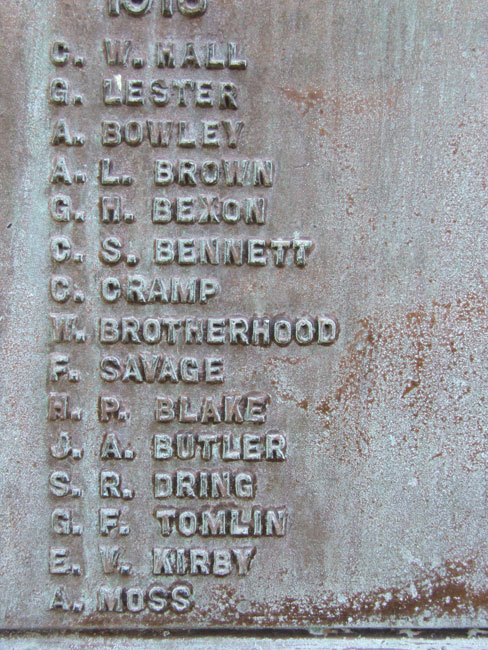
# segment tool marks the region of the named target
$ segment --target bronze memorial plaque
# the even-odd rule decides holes
[[[474,0],[5,0],[1,3],[1,301],[1,626],[3,634],[91,632],[144,633],[229,631],[420,630],[483,629],[488,623],[487,385],[488,301],[488,4]]]

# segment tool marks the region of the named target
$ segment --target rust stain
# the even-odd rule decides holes
[[[298,89],[290,87],[281,87],[280,92],[300,110],[303,117],[315,111],[324,117],[328,114],[346,114],[360,116],[365,114],[378,115],[383,111],[392,112],[398,108],[398,96],[401,88],[395,86],[382,93],[372,88],[370,94],[350,93],[339,93],[335,90],[318,88],[313,86],[308,86],[302,89]]]
[[[322,90],[310,87],[307,90],[301,91],[291,88],[282,88],[280,89],[287,99],[291,100],[294,103],[303,111],[302,115],[307,115],[311,110],[316,108],[318,104],[326,101]]]
[[[413,620],[425,620],[446,614],[456,617],[467,616],[473,617],[488,610],[488,589],[477,589],[471,581],[476,572],[476,559],[470,558],[466,560],[447,561],[411,581],[365,592],[343,593],[340,602],[334,592],[323,590],[322,597],[314,600],[308,597],[297,599],[287,597],[262,603],[246,601],[246,612],[239,611],[239,604],[243,599],[238,585],[220,584],[205,589],[208,599],[198,598],[199,603],[184,619],[189,625],[211,628],[238,622],[241,628],[262,628],[274,626],[286,620],[288,625],[302,626],[321,625],[326,627],[353,626],[368,623],[386,623],[393,626],[406,619]],[[177,616],[166,612],[163,617],[150,613],[141,615],[139,623],[141,627],[165,627],[169,629],[175,626]],[[96,612],[86,616],[85,623],[107,626],[107,615]],[[121,614],[118,618],[119,624],[134,622],[129,614]],[[214,602],[220,603],[216,609]],[[179,617],[180,625],[184,617]]]
[[[378,314],[363,318],[344,358],[340,363],[337,382],[328,393],[323,395],[313,408],[334,440],[335,450],[341,460],[351,460],[355,456],[363,457],[371,441],[370,434],[364,423],[374,420],[375,409],[388,404],[391,412],[404,413],[411,424],[411,444],[422,434],[424,421],[428,420],[443,431],[447,423],[469,429],[471,419],[473,430],[479,430],[475,411],[463,410],[464,402],[474,385],[482,385],[482,366],[473,362],[473,355],[464,333],[477,327],[480,333],[488,331],[487,306],[484,297],[472,293],[449,302],[433,302],[431,306],[420,305],[405,314],[390,314],[383,318]],[[475,461],[479,464],[484,453],[488,453],[488,441],[480,430],[484,443],[476,443],[475,436],[466,437],[464,467],[471,467]],[[452,406],[448,412],[441,407],[443,394]]]
[[[421,382],[418,380],[411,379],[408,382],[403,393],[402,392],[402,397],[404,397],[414,389],[419,387]]]
[[[299,601],[286,597],[281,603],[273,602],[267,607],[253,604],[250,614],[240,616],[240,622],[251,626],[265,619],[267,623],[277,622],[282,618],[295,621],[296,625],[319,624],[327,626],[356,625],[366,620],[380,622],[388,621],[392,623],[398,620],[415,617],[427,619],[434,616],[448,613],[454,616],[460,616],[469,612],[471,615],[481,609],[486,610],[488,606],[488,591],[484,589],[478,590],[467,581],[467,577],[474,570],[475,562],[472,558],[465,561],[447,562],[431,571],[428,575],[398,587],[384,588],[363,593],[359,592],[345,598],[345,602],[339,604],[332,593],[325,593],[322,601],[316,602],[306,599]],[[233,603],[235,596],[235,590],[224,589],[229,604]]]

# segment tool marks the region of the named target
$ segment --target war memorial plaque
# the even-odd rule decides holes
[[[463,629],[488,627],[487,405],[488,18],[477,1],[267,0],[20,0],[2,3],[1,306],[1,627],[4,632],[143,632],[359,629]]]

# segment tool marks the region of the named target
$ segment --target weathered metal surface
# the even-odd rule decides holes
[[[2,375],[1,612],[3,629],[105,630],[304,628],[462,628],[487,626],[486,412],[486,253],[488,24],[481,5],[473,0],[388,2],[343,0],[257,1],[46,0],[39,2],[2,3],[2,200]]]
[[[20,638],[11,637],[3,642],[0,638],[0,648],[7,650],[99,650],[154,650],[168,645],[173,650],[219,650],[224,646],[239,650],[440,650],[486,650],[486,640],[480,638],[462,639],[439,639],[433,640],[411,639],[384,639],[366,638],[332,639],[274,639],[252,638],[245,639],[234,636],[226,636],[215,638],[208,637],[204,639],[174,639],[168,635],[163,639],[154,640],[148,639],[140,640],[130,637],[118,637],[114,638],[83,636],[65,637],[50,635],[49,637],[31,636]]]

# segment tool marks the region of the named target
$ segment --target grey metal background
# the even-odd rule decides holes
[[[175,17],[163,35],[153,18],[107,20],[103,1],[25,0],[0,6],[2,71],[1,276],[2,373],[0,377],[1,423],[1,614],[3,628],[144,627],[226,628],[338,626],[365,627],[485,627],[487,605],[486,428],[486,289],[488,21],[484,4],[468,0],[340,0],[268,1],[210,0],[208,14],[194,22]],[[281,428],[288,434],[289,456],[286,466],[258,467],[259,501],[289,507],[291,528],[285,539],[260,540],[251,575],[240,581],[195,580],[197,606],[188,616],[161,621],[149,616],[58,615],[47,611],[47,596],[55,583],[46,573],[51,503],[47,495],[49,437],[46,430],[48,319],[49,238],[55,230],[47,211],[49,163],[54,154],[48,143],[55,113],[46,103],[47,82],[58,74],[48,60],[49,43],[58,37],[68,40],[88,61],[86,68],[65,73],[86,96],[86,105],[63,112],[89,139],[83,150],[66,154],[89,173],[89,182],[75,192],[91,216],[75,237],[91,260],[77,278],[90,297],[78,312],[89,326],[102,307],[97,292],[99,278],[108,274],[97,259],[98,236],[96,162],[104,153],[98,139],[100,118],[111,113],[100,106],[100,80],[107,72],[100,49],[103,37],[127,38],[139,42],[163,38],[236,40],[242,45],[251,66],[240,78],[242,117],[247,124],[241,156],[274,158],[278,170],[265,237],[299,234],[313,238],[316,245],[307,270],[227,270],[219,278],[225,291],[207,313],[270,313],[334,313],[341,325],[341,339],[329,349],[226,349],[225,355],[236,376],[225,388],[271,392],[270,428]],[[86,531],[78,553],[87,573],[71,580],[77,591],[92,601],[97,584],[107,582],[99,567],[96,522],[99,431],[95,404],[102,383],[94,377],[100,350],[91,345],[73,353],[83,360],[84,380],[72,393],[90,412],[82,429],[88,455],[74,471],[87,491],[80,508]],[[138,514],[133,536],[124,545],[138,568],[132,583],[150,583],[148,557],[136,553],[159,542],[147,477],[153,466],[149,453],[150,408],[135,410],[131,430],[139,457],[129,471],[139,496],[130,509]],[[151,161],[158,156],[146,148],[118,150],[113,156],[136,173],[137,183],[123,194],[140,217],[135,243],[154,236],[143,192],[152,194]],[[123,389],[118,393],[149,403],[157,388]],[[158,77],[146,69],[131,76]]]
[[[45,638],[32,636],[16,639],[11,637],[4,641],[0,640],[0,648],[7,650],[80,650],[102,648],[106,650],[153,650],[168,646],[173,650],[219,650],[223,647],[231,647],[236,650],[396,650],[485,650],[487,641],[483,638],[426,640],[418,639],[376,639],[372,638],[328,639],[271,639],[253,638],[243,639],[233,636],[199,639],[175,639],[169,636],[156,640],[146,639],[142,640],[126,637],[115,638],[80,636],[72,638],[65,638],[51,635]]]

